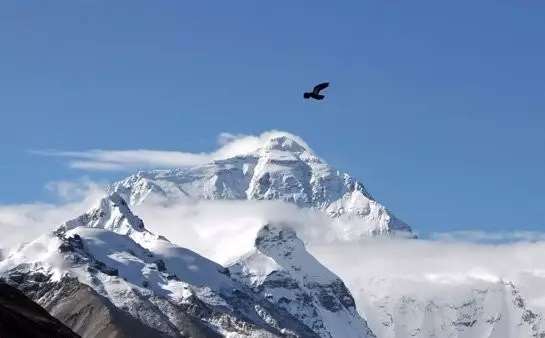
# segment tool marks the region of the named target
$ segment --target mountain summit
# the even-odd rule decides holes
[[[202,165],[186,168],[175,168],[167,170],[155,170],[139,172],[113,184],[110,188],[110,192],[116,192],[132,205],[136,205],[159,199],[173,203],[190,199],[221,200],[278,200],[294,204],[300,207],[320,210],[331,217],[348,220],[344,237],[352,239],[370,235],[392,235],[397,234],[412,236],[410,227],[395,216],[369,193],[361,183],[348,174],[340,172],[315,155],[308,145],[299,137],[286,133],[275,133],[262,140],[252,151],[229,152],[229,157]]]

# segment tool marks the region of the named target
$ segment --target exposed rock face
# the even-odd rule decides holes
[[[267,225],[260,230],[255,241],[255,250],[242,258],[229,268],[232,276],[247,285],[274,304],[290,313],[308,326],[322,337],[374,337],[365,320],[361,318],[356,309],[353,297],[340,279],[322,265],[306,251],[303,243],[296,235],[294,231],[286,227]]]
[[[41,304],[48,312],[82,337],[127,337],[159,337],[166,336],[160,332],[144,325],[139,321],[123,311],[118,309],[106,298],[98,294],[90,287],[81,283],[74,278],[66,277],[58,281],[52,281],[50,277],[39,272],[31,272],[24,265],[17,268],[9,275],[7,282],[19,288],[30,297]]]
[[[42,338],[56,337],[63,338],[74,338],[79,336],[70,329],[48,313],[45,309],[28,298],[19,290],[3,282],[0,282],[0,337],[33,337]]]
[[[363,185],[347,174],[341,173],[316,156],[307,145],[299,143],[296,137],[283,133],[270,138],[254,151],[247,153],[242,153],[229,158],[215,161],[205,165],[182,169],[158,170],[140,172],[112,185],[109,189],[118,193],[133,206],[155,200],[182,201],[187,199],[224,200],[279,200],[294,204],[300,207],[318,209],[332,217],[343,217],[352,219],[354,224],[350,229],[346,229],[346,237],[351,239],[363,236],[396,234],[412,237],[411,228],[373,198]]]

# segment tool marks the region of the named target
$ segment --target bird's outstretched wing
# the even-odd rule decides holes
[[[328,87],[329,86],[329,82],[324,82],[317,85],[313,88],[313,93],[317,94],[322,90]]]

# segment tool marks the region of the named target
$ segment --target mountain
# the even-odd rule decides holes
[[[506,281],[469,281],[459,284],[454,283],[444,284],[433,282],[420,282],[417,286],[417,292],[398,291],[405,288],[403,281],[380,279],[363,287],[360,306],[367,314],[370,326],[379,338],[405,338],[409,337],[422,338],[545,338],[545,327],[542,314],[536,312],[529,308],[526,301],[514,283]]]
[[[139,172],[113,184],[109,191],[119,193],[131,206],[158,200],[169,202],[190,199],[221,200],[279,200],[294,204],[300,207],[319,209],[332,217],[355,220],[355,222],[345,222],[351,226],[345,229],[345,237],[354,238],[371,235],[387,235],[396,234],[412,237],[411,228],[373,198],[363,185],[347,174],[340,172],[315,155],[309,147],[296,137],[287,133],[278,132],[267,139],[253,151],[234,154],[227,158],[213,161],[207,164],[188,168]]]
[[[372,247],[366,254],[334,254],[343,260],[342,264],[332,264],[346,280],[342,280],[310,254],[294,229],[287,224],[270,221],[256,233],[253,249],[225,267],[149,231],[143,221],[132,212],[133,206],[158,203],[184,203],[189,200],[279,200],[304,208],[318,210],[342,222],[348,240],[374,235],[413,237],[410,227],[396,218],[370,195],[363,185],[346,174],[341,174],[316,156],[304,142],[290,134],[278,133],[268,138],[252,151],[242,152],[192,168],[140,172],[110,186],[109,194],[87,212],[59,226],[56,230],[21,246],[0,261],[0,278],[23,293],[76,333],[83,337],[221,337],[472,338],[545,338],[543,315],[531,308],[516,283],[487,275],[469,278],[463,274],[452,279],[440,280],[433,274],[387,278],[380,266],[385,259],[396,259],[405,253],[397,245],[401,243],[419,243],[412,240],[375,238],[348,243],[359,247],[373,243],[388,243],[396,256],[387,256]],[[372,254],[379,259],[378,264],[368,264],[379,278],[366,276],[365,264]],[[215,236],[225,246],[245,246],[229,236]],[[29,323],[25,329],[36,329],[50,318]],[[224,225],[221,213],[214,219],[220,228]],[[184,219],[180,216],[179,234],[184,235]],[[335,242],[328,250],[340,249],[336,244],[348,244]],[[244,222],[237,230],[246,231]]]
[[[0,337],[26,337],[47,338],[51,337],[66,338],[75,338],[79,336],[52,316],[43,308],[28,298],[21,292],[15,288],[10,286],[4,282],[0,282]]]
[[[230,336],[245,337],[318,337],[321,333],[309,327],[305,321],[253,291],[243,283],[231,277],[229,270],[187,249],[176,246],[164,238],[148,231],[141,219],[134,215],[125,201],[114,192],[103,199],[90,211],[61,225],[54,233],[45,235],[23,246],[0,263],[0,276],[55,315],[83,337],[107,336],[118,337],[180,337],[185,336],[208,337]]]
[[[240,259],[229,267],[231,275],[277,306],[285,310],[301,321],[322,337],[368,338],[375,337],[356,310],[354,299],[342,281],[306,251],[303,243],[291,228],[282,226],[266,225],[259,232],[255,241],[255,249]]]

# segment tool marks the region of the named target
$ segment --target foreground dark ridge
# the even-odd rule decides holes
[[[43,338],[57,337],[62,338],[75,337],[79,336],[51,315],[43,308],[28,298],[20,291],[4,282],[0,282],[0,337],[30,337]]]

